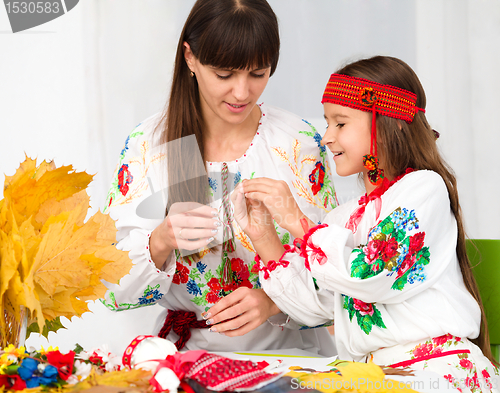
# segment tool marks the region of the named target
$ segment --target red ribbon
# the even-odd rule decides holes
[[[181,383],[181,387],[187,392],[193,392],[192,388],[183,380],[185,375],[191,368],[194,363],[207,353],[205,350],[195,350],[184,353],[177,353],[173,355],[169,355],[165,360],[158,360],[159,363],[152,378],[151,378],[149,382],[156,392],[164,391],[156,379],[156,375],[161,369],[166,367],[173,371]]]
[[[422,361],[451,355],[456,354],[466,353],[470,353],[470,350],[466,349],[462,350],[455,350],[447,351],[439,353],[432,354],[404,361],[387,366],[393,368],[402,367],[407,367],[415,363]]]
[[[375,203],[376,216],[376,220],[378,220],[380,214],[381,208],[381,196],[395,183],[407,174],[415,170],[411,168],[407,168],[405,172],[401,175],[397,177],[392,181],[390,181],[386,178],[384,178],[381,184],[373,191],[369,194],[370,195],[366,194],[359,199],[358,204],[361,206],[353,212],[345,226],[348,229],[355,233],[360,222],[364,214],[366,206],[369,202],[374,201]]]

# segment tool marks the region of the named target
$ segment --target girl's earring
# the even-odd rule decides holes
[[[363,157],[363,166],[368,169],[368,174],[369,180],[373,185],[377,186],[381,184],[384,177],[384,173],[383,169],[378,168],[379,163],[377,157],[370,154],[368,154]]]
[[[194,75],[195,75],[193,71],[192,72],[191,70],[190,75],[193,79]]]

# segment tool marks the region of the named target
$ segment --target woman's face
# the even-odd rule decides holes
[[[188,45],[185,50],[185,55],[188,66],[195,74],[198,84],[201,103],[204,118],[207,123],[212,120],[219,119],[226,123],[237,125],[243,123],[256,105],[257,101],[263,92],[268,82],[270,75],[270,67],[260,69],[252,68],[243,70],[225,69],[220,69],[201,64],[198,60],[191,52]]]

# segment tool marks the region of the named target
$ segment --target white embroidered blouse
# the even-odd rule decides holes
[[[478,304],[465,287],[456,255],[457,223],[451,210],[447,189],[441,177],[434,172],[422,170],[407,174],[389,188],[378,198],[365,199],[366,207],[354,200],[339,206],[328,214],[323,224],[313,228],[304,237],[301,250],[293,249],[285,253],[280,260],[261,272],[261,283],[266,292],[280,308],[296,321],[312,327],[334,319],[336,346],[341,359],[361,361],[370,353],[376,350],[449,334],[460,337],[477,338],[480,326],[480,310]]]
[[[162,270],[157,269],[149,253],[149,235],[164,219],[165,206],[154,194],[163,189],[165,182],[165,153],[158,144],[158,135],[152,132],[160,117],[156,114],[136,127],[127,139],[108,194],[106,211],[116,220],[118,247],[129,252],[134,265],[129,274],[122,278],[119,285],[108,285],[109,290],[102,301],[109,309],[117,311],[143,307],[157,303],[166,308],[156,322],[156,332],[162,327],[168,309],[194,311],[198,318],[222,297],[238,287],[260,288],[260,282],[252,243],[234,221],[236,250],[230,254],[234,286],[225,286],[221,279],[222,268],[220,250],[215,253],[205,251],[200,261],[189,264],[181,261],[177,253],[172,253]],[[312,125],[296,116],[283,110],[260,104],[262,115],[257,132],[245,154],[237,160],[228,163],[230,187],[231,191],[241,179],[265,177],[287,181],[293,194],[302,210],[317,222],[321,221],[328,211],[336,206],[335,191],[331,180],[329,160],[324,147],[320,145],[321,136]],[[211,351],[234,351],[297,348],[334,355],[333,343],[325,328],[309,329],[291,323],[289,329],[266,323],[244,336],[233,338],[210,332],[206,329],[191,329],[191,338],[184,349],[203,349]],[[207,167],[213,207],[219,208],[221,200],[221,162],[208,162]],[[276,227],[283,244],[292,244],[293,240],[288,232]],[[131,324],[137,325],[137,334],[141,334],[141,327],[155,322],[131,320]],[[145,211],[141,203],[146,200],[157,206]],[[175,342],[178,338],[172,331],[168,338]]]

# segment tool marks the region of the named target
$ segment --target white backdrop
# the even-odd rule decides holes
[[[266,103],[282,107],[309,119],[320,131],[325,127],[320,99],[330,73],[347,61],[378,54],[400,57],[415,69],[427,93],[427,115],[431,125],[442,134],[438,144],[457,175],[463,211],[469,236],[475,238],[500,238],[500,223],[498,157],[500,134],[496,116],[500,107],[500,0],[268,0],[279,18],[282,41],[280,63],[262,98]],[[72,11],[56,20],[21,33],[11,34],[6,12],[0,11],[0,186],[4,180],[1,174],[12,175],[26,154],[40,161],[54,159],[57,166],[71,164],[78,170],[96,174],[90,190],[93,211],[103,206],[108,185],[126,136],[137,123],[163,108],[168,94],[175,48],[181,28],[194,0],[82,0]],[[338,178],[336,183],[340,201],[344,201],[360,193],[355,180]],[[112,333],[113,327],[102,320],[102,328]],[[78,331],[73,327],[67,337]]]

